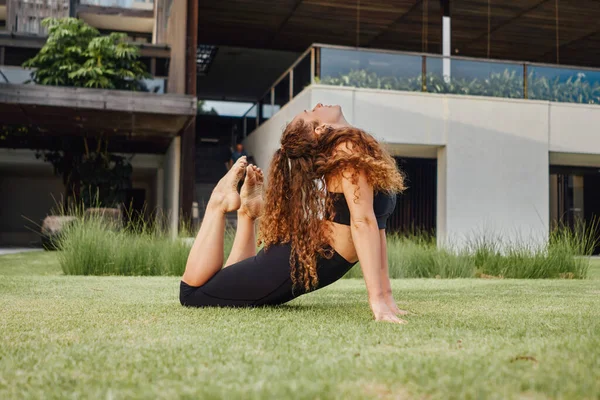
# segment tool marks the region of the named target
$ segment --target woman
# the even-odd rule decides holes
[[[370,306],[376,321],[405,323],[397,316],[407,314],[394,303],[388,272],[385,233],[386,220],[395,208],[395,193],[403,190],[403,180],[394,160],[371,136],[347,123],[339,106],[325,106],[318,104],[313,110],[296,116],[283,132],[280,149],[276,152],[271,163],[265,200],[262,195],[263,175],[259,167],[248,165],[245,157],[240,158],[213,191],[199,232],[191,250],[181,284],[180,299],[182,305],[199,307],[208,306],[255,306],[285,303],[302,294],[328,285],[339,279],[359,260],[367,287]],[[230,255],[222,269],[225,223],[225,213],[236,210],[238,214],[238,226]],[[261,215],[258,242],[265,247],[256,254],[254,224]],[[235,188],[246,172],[240,194]]]

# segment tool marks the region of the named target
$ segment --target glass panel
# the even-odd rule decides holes
[[[528,98],[533,99],[546,100],[560,102],[584,103],[589,104],[600,104],[600,71],[585,70],[562,68],[535,66],[528,66]]]
[[[269,119],[274,113],[274,108],[271,104],[271,91],[269,91],[260,101],[260,112],[261,110],[260,117],[260,124]]]
[[[32,71],[20,67],[4,66],[0,66],[0,83],[23,84],[31,79],[30,75]]]
[[[98,6],[105,7],[112,7],[134,9],[153,10],[153,0],[80,0],[81,4]]]
[[[320,83],[329,85],[394,90],[421,91],[421,82],[422,60],[421,56],[381,53],[368,51],[346,50],[321,48],[320,77]]]
[[[449,71],[448,77],[444,75],[444,62],[442,58],[427,56],[426,67],[427,75],[426,84],[428,92],[437,93],[444,93],[511,98],[523,98],[523,66],[518,64],[501,63],[481,61],[475,61],[458,59],[446,60]]]
[[[305,88],[311,84],[311,75],[310,77],[311,69],[311,56],[310,52],[293,68],[293,95],[294,97],[300,93]]]
[[[290,78],[289,73],[275,86],[274,105],[273,114],[279,111],[290,99]]]
[[[147,92],[164,94],[165,93],[166,83],[166,79],[162,78],[156,78],[152,79],[144,79],[141,81],[143,84],[143,88],[145,85],[145,90],[143,89],[142,91],[147,91]]]

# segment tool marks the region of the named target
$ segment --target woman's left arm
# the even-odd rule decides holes
[[[387,243],[385,229],[378,230],[380,235],[381,261],[381,271],[380,269],[381,278],[380,279],[384,298],[385,302],[389,308],[394,314],[399,315],[404,315],[408,314],[407,312],[399,309],[394,300],[389,276],[389,267],[387,251]]]
[[[386,304],[381,279],[382,261],[381,256],[380,237],[376,219],[373,208],[373,188],[368,182],[365,172],[359,172],[355,183],[345,175],[353,176],[353,171],[346,171],[347,174],[343,174],[342,185],[343,192],[347,202],[350,213],[351,221],[350,231],[360,263],[367,289],[370,306],[376,320],[389,322],[402,323]]]

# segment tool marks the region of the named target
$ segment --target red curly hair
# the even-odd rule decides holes
[[[370,135],[362,130],[353,127],[329,128],[319,136],[315,134],[316,123],[309,124],[302,121],[288,124],[281,137],[281,146],[274,154],[268,175],[264,212],[260,222],[258,238],[258,244],[264,244],[266,252],[271,245],[286,243],[291,245],[290,263],[291,267],[291,277],[294,287],[301,286],[306,292],[318,286],[317,265],[317,257],[331,258],[333,251],[331,247],[331,230],[325,221],[334,219],[333,203],[325,189],[327,180],[334,176],[343,176],[350,179],[356,186],[359,172],[364,172],[370,185],[378,192],[398,193],[404,190],[404,180],[393,157]]]

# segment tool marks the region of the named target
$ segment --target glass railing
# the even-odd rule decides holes
[[[242,117],[243,125],[243,131],[244,137],[250,132],[251,132],[259,126],[258,119],[258,103],[254,103]]]
[[[444,66],[444,59],[436,57],[426,57],[424,91],[435,93],[457,94],[481,96],[512,98],[524,98],[524,93],[524,65],[461,59],[452,60]]]
[[[31,76],[32,70],[16,66],[0,66],[0,83],[17,84],[34,84],[31,80]],[[160,94],[166,93],[167,83],[167,78],[151,78],[141,80],[141,91]]]
[[[153,6],[154,0],[79,0],[79,3],[83,5],[90,5],[104,7],[124,8],[129,9],[133,9],[152,10]]]
[[[269,88],[255,105],[249,109],[244,117],[244,128],[243,132],[245,136],[251,132],[275,114],[291,100],[314,82],[314,60],[315,48],[309,48],[284,74],[279,77],[273,85]],[[253,118],[257,122],[251,121]]]
[[[422,83],[420,77],[422,70],[422,60],[420,56],[385,53],[370,51],[329,48],[322,47],[319,52],[320,66],[320,76],[319,83],[327,85],[394,90],[421,91]]]
[[[143,90],[148,92],[162,94],[166,93],[166,89],[167,81],[165,78],[152,78],[150,79],[144,79],[141,81],[143,85],[142,84]]]
[[[259,126],[310,84],[315,84],[384,90],[413,91],[448,94],[528,99],[587,104],[600,104],[600,69],[497,60],[460,57],[444,57],[440,55],[339,47],[319,44],[311,47],[274,83],[257,104]],[[256,126],[248,124],[244,134],[250,133]]]
[[[546,100],[558,102],[600,104],[600,70],[585,69],[574,67],[556,67],[537,65],[529,65],[527,77],[527,97],[531,99]]]
[[[31,79],[31,70],[27,70],[23,68],[15,66],[0,66],[0,83],[21,84],[28,83]]]

